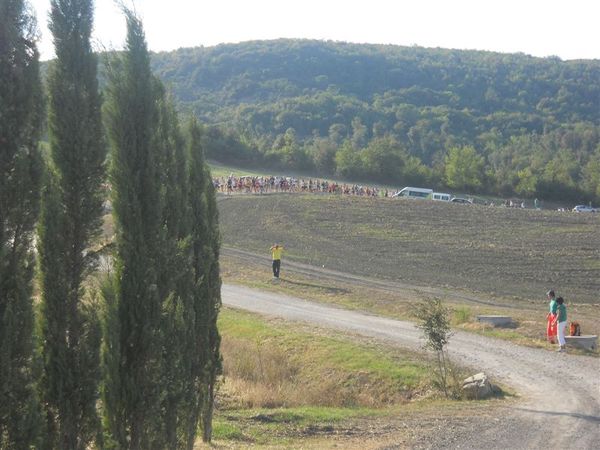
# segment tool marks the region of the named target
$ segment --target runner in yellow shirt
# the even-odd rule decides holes
[[[273,262],[272,263],[273,275],[275,279],[279,278],[281,263],[281,258],[284,247],[276,243],[270,248],[272,255]]]

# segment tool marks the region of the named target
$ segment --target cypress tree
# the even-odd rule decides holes
[[[205,164],[205,170],[208,226],[208,264],[206,270],[206,278],[208,294],[207,299],[206,329],[207,355],[204,371],[204,382],[205,394],[203,399],[202,420],[203,442],[210,442],[212,435],[212,425],[217,379],[222,372],[222,357],[220,351],[221,338],[217,326],[218,315],[222,304],[221,299],[221,284],[219,260],[221,242],[218,221],[218,211],[214,186],[208,165]]]
[[[111,148],[111,166],[110,175],[117,235],[114,277],[104,284],[106,307],[103,355],[106,378],[103,389],[105,427],[109,436],[106,445],[121,448],[192,448],[200,421],[210,425],[214,400],[214,384],[220,371],[219,336],[215,325],[220,302],[216,205],[208,171],[201,152],[194,152],[195,158],[188,158],[175,110],[161,83],[151,75],[148,54],[141,23],[130,11],[125,10],[128,26],[127,48],[124,54],[111,61],[106,111]],[[198,140],[188,145],[199,146]]]
[[[187,202],[187,172],[185,153],[185,144],[180,130],[178,118],[172,101],[165,96],[161,85],[161,97],[159,103],[159,124],[156,140],[160,163],[161,184],[164,197],[163,226],[166,238],[163,247],[163,259],[160,284],[161,297],[164,301],[162,305],[161,326],[163,349],[163,385],[164,389],[163,412],[163,424],[165,428],[166,448],[175,449],[184,447],[188,423],[192,405],[190,401],[190,376],[192,360],[197,350],[191,346],[190,336],[193,330],[194,313],[193,308],[191,250],[189,235],[190,226],[189,209]]]
[[[98,436],[100,429],[96,405],[98,398],[100,329],[91,294],[84,285],[96,261],[90,247],[100,231],[103,197],[101,192],[106,154],[102,131],[100,98],[97,79],[97,59],[92,50],[90,40],[93,23],[93,0],[51,0],[50,27],[54,39],[56,59],[49,72],[48,82],[50,103],[49,114],[49,131],[51,155],[51,166],[43,196],[39,246],[42,295],[42,311],[41,326],[43,341],[44,375],[42,386],[49,433],[48,448],[85,449]]]
[[[30,448],[39,444],[39,406],[34,387],[36,376],[34,361],[34,317],[32,301],[32,280],[34,269],[34,260],[32,252],[33,233],[39,207],[39,193],[42,165],[38,144],[43,106],[41,85],[39,75],[39,60],[35,39],[35,20],[27,11],[23,0],[0,0],[0,449]]]
[[[164,397],[161,380],[163,363],[161,331],[162,294],[161,281],[162,252],[165,235],[163,224],[163,199],[161,193],[160,156],[156,150],[155,131],[158,125],[158,96],[155,80],[150,71],[150,59],[141,23],[131,11],[124,9],[127,22],[127,38],[125,52],[111,61],[108,73],[106,116],[111,152],[110,176],[116,233],[115,279],[109,282],[107,292],[106,340],[104,358],[106,377],[104,391],[105,424],[111,440],[109,444],[120,448],[141,449],[164,448],[165,439],[161,408]]]
[[[205,161],[202,145],[202,131],[196,120],[192,119],[189,126],[188,141],[189,175],[189,199],[192,219],[191,234],[193,253],[194,285],[194,310],[195,314],[193,338],[197,350],[193,362],[193,378],[195,382],[195,390],[194,394],[195,404],[188,434],[188,449],[192,448],[196,428],[200,422],[202,430],[202,440],[209,443],[212,435],[212,421],[216,381],[222,369],[220,350],[220,337],[217,327],[217,319],[221,304],[220,290],[221,286],[219,267],[220,236],[218,228],[218,214],[214,188],[208,167]]]

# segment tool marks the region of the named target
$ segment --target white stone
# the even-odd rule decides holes
[[[566,343],[572,346],[582,348],[588,350],[593,350],[597,348],[597,344],[598,336],[596,335],[582,335],[580,336],[565,336]]]
[[[464,393],[467,398],[474,399],[481,399],[486,398],[492,395],[493,391],[493,387],[489,381],[485,373],[482,372],[467,378],[463,382],[462,388]]]

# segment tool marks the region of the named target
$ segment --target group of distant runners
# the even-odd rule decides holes
[[[240,194],[296,193],[320,193],[377,198],[392,198],[401,191],[366,185],[342,183],[324,179],[314,178],[300,178],[285,176],[237,176],[232,173],[228,176],[213,177],[213,185],[216,191],[227,195]],[[526,208],[525,203],[509,200],[499,203],[482,201],[482,204],[490,206],[501,206],[515,208]],[[539,203],[537,198],[534,203],[534,208],[539,209]]]
[[[322,193],[337,194],[372,197],[390,197],[397,192],[386,189],[355,184],[342,184],[322,179],[315,179],[311,178],[307,179],[281,176],[244,176],[238,177],[232,174],[227,177],[219,177],[213,178],[213,184],[216,190],[225,194],[243,193],[250,194],[279,193],[277,192],[296,193]]]

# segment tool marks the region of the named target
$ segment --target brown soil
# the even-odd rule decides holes
[[[320,195],[252,195],[231,197],[219,200],[220,220],[224,245],[266,255],[272,242],[282,242],[286,248],[285,259],[341,272],[413,285],[474,293],[477,298],[494,297],[524,300],[543,299],[546,291],[552,287],[570,303],[600,303],[600,214],[526,210],[414,200],[347,197]]]

